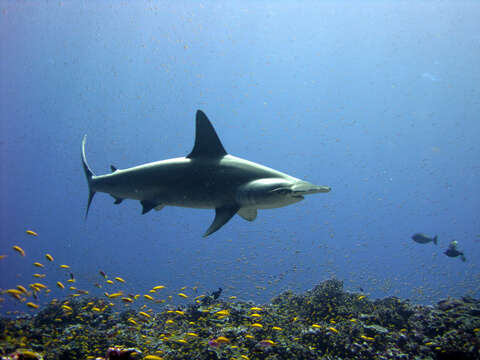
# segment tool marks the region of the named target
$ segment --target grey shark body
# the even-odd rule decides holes
[[[196,115],[196,135],[194,149],[185,157],[169,159],[145,164],[122,170],[111,167],[113,173],[97,176],[91,171],[86,161],[85,150],[86,135],[82,142],[82,161],[89,187],[87,214],[93,197],[96,192],[104,192],[113,196],[117,205],[125,199],[139,200],[143,206],[142,215],[153,209],[160,210],[165,206],[174,206],[204,209],[215,209],[216,213],[214,221],[206,231],[204,237],[216,231],[226,223],[236,214],[249,221],[255,220],[258,209],[269,209],[283,207],[303,200],[304,195],[331,191],[329,186],[317,186],[273,169],[227,154],[208,118],[200,109]]]

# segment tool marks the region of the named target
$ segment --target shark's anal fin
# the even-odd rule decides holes
[[[112,195],[113,198],[115,199],[114,204],[120,204],[124,199],[116,197]]]
[[[248,221],[253,221],[256,219],[257,215],[257,209],[253,208],[242,208],[238,211],[238,215],[242,217],[244,219]]]
[[[227,154],[211,123],[205,114],[201,110],[197,110],[196,117],[196,128],[195,143],[191,153],[187,157],[192,159],[195,158],[207,157],[214,158],[219,158],[225,156]]]
[[[227,206],[215,209],[216,211],[215,219],[202,237],[206,237],[213,233],[219,229],[225,224],[237,213],[240,208],[237,204],[233,206]]]
[[[142,215],[146,213],[155,208],[157,208],[161,209],[161,206],[163,206],[159,203],[146,200],[142,200],[141,202],[140,200],[142,207]]]

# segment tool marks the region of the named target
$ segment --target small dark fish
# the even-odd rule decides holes
[[[102,277],[107,278],[107,276],[105,272],[101,271],[99,271],[99,272]]]
[[[98,284],[100,283],[95,283],[95,287],[100,288],[102,288],[102,285]]]
[[[427,236],[427,235],[420,233],[415,233],[411,238],[416,242],[422,244],[426,244],[430,242],[433,242],[436,246],[437,244],[437,240],[438,236],[436,235],[432,238]]]
[[[364,292],[364,289],[361,287],[359,287],[359,291],[362,292]]]
[[[73,273],[70,273],[70,277],[73,281],[74,277]]]
[[[456,257],[460,256],[463,263],[464,262],[466,261],[466,259],[463,252],[458,250],[457,248],[458,242],[456,241],[452,241],[449,245],[448,249],[443,253],[450,257]]]
[[[212,292],[211,296],[212,296],[214,300],[218,299],[220,296],[223,290],[224,289],[220,288],[216,291]]]

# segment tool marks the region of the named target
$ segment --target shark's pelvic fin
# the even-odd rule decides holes
[[[157,207],[161,206],[161,204],[156,202],[146,200],[142,200],[141,202],[140,200],[142,207],[142,215]]]
[[[193,158],[206,157],[219,158],[228,155],[224,148],[215,131],[211,123],[207,117],[201,110],[197,110],[196,117],[196,131],[195,142],[192,152],[186,157],[193,159]]]
[[[216,213],[214,221],[212,223],[203,236],[204,237],[206,237],[213,233],[219,229],[225,224],[237,213],[239,209],[239,208],[238,204],[233,206],[227,206],[219,208],[216,208]]]
[[[82,141],[82,148],[81,152],[82,162],[84,170],[85,175],[87,180],[89,193],[87,207],[85,217],[85,219],[88,215],[89,208],[91,204],[94,194],[95,196],[95,192],[92,188],[92,179],[95,175],[91,170],[89,167],[87,162],[85,153],[86,135],[84,135],[84,137]]]
[[[256,219],[257,215],[257,209],[253,208],[242,208],[238,211],[238,215],[239,215],[244,219],[248,221],[253,221]]]

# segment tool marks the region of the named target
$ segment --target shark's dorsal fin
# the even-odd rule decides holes
[[[195,158],[204,157],[219,158],[228,155],[224,148],[215,131],[211,123],[207,117],[201,110],[197,110],[196,117],[196,132],[195,143],[192,151],[187,157],[192,159]]]

